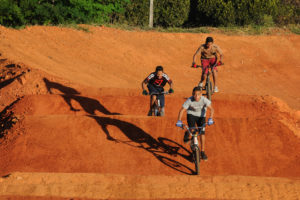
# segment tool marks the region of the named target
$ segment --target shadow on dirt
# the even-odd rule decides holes
[[[15,80],[19,78],[25,74],[25,73],[31,71],[28,69],[22,69],[20,65],[16,64],[8,64],[6,63],[7,59],[0,59],[0,89],[1,89],[7,86],[13,82]]]
[[[53,93],[51,89],[56,89],[63,93],[63,94],[70,95],[78,95],[80,94],[77,90],[70,87],[65,86],[59,83],[54,82],[50,81],[46,78],[43,78],[44,81],[47,89],[50,94],[54,94]]]
[[[14,116],[14,114],[10,109],[12,106],[20,100],[20,98],[18,98],[18,99],[3,109],[0,113],[0,138],[3,138],[9,129],[13,127],[13,126],[18,120],[16,116]]]
[[[22,75],[26,72],[22,73],[12,78],[6,80],[0,83],[0,89],[1,89],[12,83],[14,80],[22,76]],[[0,81],[2,78],[5,79],[3,78],[5,77],[0,77]]]
[[[105,133],[108,140],[113,141],[117,143],[122,143],[137,148],[141,148],[150,153],[154,156],[160,161],[166,165],[176,170],[185,174],[192,174],[195,172],[185,165],[165,156],[167,155],[175,157],[179,155],[188,160],[191,161],[192,157],[190,152],[182,146],[175,142],[169,139],[165,138],[160,138],[157,140],[147,133],[140,128],[130,123],[117,119],[113,119],[109,117],[105,117],[95,116],[95,111],[97,110],[104,114],[109,115],[119,115],[119,113],[113,113],[106,109],[98,100],[86,97],[80,96],[78,91],[70,87],[65,86],[59,83],[54,82],[50,81],[46,78],[43,79],[46,85],[48,92],[52,95],[52,89],[56,89],[63,93],[62,96],[72,111],[79,111],[79,109],[75,109],[72,105],[72,101],[78,102],[81,106],[88,114],[88,116],[96,120]],[[111,125],[120,129],[125,135],[130,141],[123,141],[113,138],[106,127]],[[186,154],[177,153],[181,148]]]
[[[120,115],[120,113],[112,113],[105,108],[98,100],[86,97],[80,96],[80,92],[77,91],[77,90],[70,87],[65,86],[59,83],[49,81],[47,78],[43,79],[46,85],[47,89],[50,94],[52,94],[52,90],[50,89],[56,89],[65,94],[60,95],[63,97],[65,101],[69,106],[71,111],[80,111],[80,109],[77,109],[72,106],[72,100],[77,101],[81,106],[85,112],[91,115],[95,115],[95,111],[98,111],[104,114],[109,115]]]
[[[116,119],[112,119],[108,117],[88,116],[94,118],[101,127],[105,133],[108,140],[114,141],[117,143],[123,143],[134,147],[143,149],[150,153],[167,166],[185,174],[193,174],[194,172],[192,169],[181,163],[170,158],[166,157],[166,155],[175,157],[179,155],[190,161],[192,159],[191,154],[187,149],[175,142],[169,139],[163,138],[159,138],[158,141],[151,136],[140,128],[130,123]],[[118,127],[126,136],[130,141],[123,141],[113,138],[106,127],[111,125]],[[186,154],[177,153],[181,147]],[[169,144],[172,143],[172,145]]]

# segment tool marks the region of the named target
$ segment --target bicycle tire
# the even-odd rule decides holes
[[[198,175],[200,174],[200,152],[198,147],[197,146],[193,152],[194,157],[195,169],[195,174]]]
[[[207,98],[211,101],[212,93],[212,82],[208,80],[206,87],[207,94]]]

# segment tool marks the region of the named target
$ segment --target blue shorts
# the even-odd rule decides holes
[[[159,93],[164,91],[164,88],[161,87],[157,87],[151,84],[148,84],[147,86],[150,94],[153,93]],[[160,107],[164,107],[165,103],[165,99],[164,94],[160,94],[162,95],[156,95],[160,102]]]

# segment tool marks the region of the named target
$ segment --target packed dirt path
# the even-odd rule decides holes
[[[33,26],[22,30],[8,29],[0,26],[0,176],[0,199],[140,199],[299,199],[300,155],[300,67],[298,59],[300,55],[300,37],[295,35],[249,36],[231,36],[216,34],[210,34],[224,51],[224,65],[219,68],[219,83],[220,93],[214,94],[212,104],[215,110],[215,125],[206,128],[206,151],[209,157],[208,162],[200,162],[200,176],[190,176],[195,172],[189,145],[182,142],[183,131],[175,127],[179,109],[199,80],[201,70],[190,67],[194,52],[209,34],[169,33],[161,33],[149,31],[126,31],[103,27],[89,27],[90,32],[66,28]],[[141,95],[141,82],[157,65],[163,65],[166,73],[173,79],[175,93],[166,97],[166,116],[157,118],[147,116],[149,97]]]
[[[269,178],[234,176],[225,176],[203,177],[200,179],[195,176],[156,176],[122,175],[108,174],[68,173],[14,173],[7,177],[0,179],[0,191],[7,196],[12,196],[20,194],[43,197],[54,196],[58,199],[76,197],[82,199],[181,199],[203,199],[251,199],[255,200],[260,199],[297,199],[300,195],[300,180],[289,178]],[[192,184],[192,188],[186,188]]]

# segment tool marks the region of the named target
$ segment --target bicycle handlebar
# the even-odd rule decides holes
[[[158,95],[167,94],[165,95],[172,94],[167,91],[163,91],[165,92],[154,93],[150,93],[147,95]]]
[[[217,66],[224,65],[224,62],[219,61],[219,63],[215,63],[214,65],[209,65],[209,69],[210,68]],[[197,68],[201,67],[199,68],[203,67],[200,65],[196,65],[196,67],[193,66],[195,65],[193,65],[190,67]]]
[[[202,126],[198,127],[188,127],[188,125],[183,124],[181,128],[184,129],[188,130],[189,134],[192,136],[198,136],[200,132],[207,124],[208,123],[203,124]],[[196,130],[196,132],[192,133],[191,130]]]

